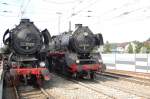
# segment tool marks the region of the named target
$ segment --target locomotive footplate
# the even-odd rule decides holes
[[[98,71],[102,68],[102,65],[100,64],[83,64],[85,65],[72,64],[70,68],[71,73],[72,72],[76,72],[79,71],[77,72],[84,71],[91,71],[89,70]]]
[[[49,71],[48,72],[47,68],[19,68],[17,69],[12,69],[10,70],[10,74],[14,76],[15,75],[38,75],[36,76],[41,75],[43,76],[45,80],[50,80],[51,78]]]

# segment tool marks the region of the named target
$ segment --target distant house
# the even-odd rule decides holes
[[[129,42],[125,42],[123,43],[118,43],[117,45],[117,49],[116,47],[117,51],[117,52],[121,53],[125,53],[127,50],[127,48],[129,44]]]
[[[111,43],[111,52],[114,53],[125,53],[126,49],[126,46],[130,43],[127,42],[123,42],[125,43]]]
[[[150,40],[143,42],[145,46],[146,45],[150,45]]]
[[[132,46],[133,51],[131,52],[130,53],[134,52],[132,53],[134,53],[138,52],[137,53],[141,52],[139,53],[150,53],[150,37],[149,39],[143,42],[135,41],[130,42],[116,43],[110,43],[108,44],[112,47],[110,49],[112,50],[109,52],[114,53],[128,53],[129,51],[129,46]]]
[[[147,41],[150,41],[150,38],[148,38]]]
[[[131,42],[127,42],[121,43],[111,43],[111,52],[114,53],[128,53],[128,48],[131,43],[133,50],[133,52],[135,52],[136,46],[137,45],[133,42],[135,41]]]

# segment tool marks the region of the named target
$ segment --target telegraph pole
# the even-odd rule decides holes
[[[57,15],[58,13],[58,32],[60,35],[60,26],[61,22],[60,24],[61,14],[63,13],[59,12],[56,12]]]
[[[69,21],[69,32],[71,32],[71,21]]]

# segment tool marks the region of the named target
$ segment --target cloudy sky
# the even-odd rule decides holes
[[[20,19],[23,18],[30,18],[41,31],[45,28],[46,28],[50,31],[51,35],[53,35],[58,34],[59,28],[58,30],[59,24],[59,17],[60,19],[60,30],[61,32],[66,31],[69,29],[69,21],[71,21],[72,29],[74,29],[74,24],[81,23],[84,25],[89,26],[90,29],[95,33],[102,33],[105,41],[114,42],[126,42],[135,40],[142,41],[147,40],[150,36],[150,0],[0,0],[0,41],[2,41],[2,37],[4,32],[7,28],[12,28],[16,25],[19,24]]]

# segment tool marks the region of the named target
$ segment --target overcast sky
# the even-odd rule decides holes
[[[143,41],[149,38],[150,36],[150,0],[0,0],[0,41],[2,41],[2,37],[5,30],[8,28],[12,29],[15,25],[19,24],[20,19],[23,18],[30,18],[40,30],[47,28],[51,34],[51,35],[55,35],[58,34],[58,20],[60,15],[60,30],[61,32],[66,31],[68,31],[69,27],[69,21],[71,21],[72,25],[72,29],[74,29],[74,24],[81,23],[86,26],[90,26],[88,27],[95,33],[102,33],[105,41],[114,42],[125,42],[137,40],[139,41]],[[60,13],[62,14],[57,14]]]

